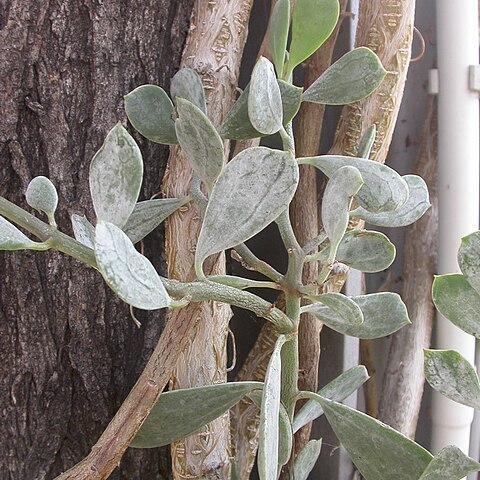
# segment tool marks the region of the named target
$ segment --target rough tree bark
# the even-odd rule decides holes
[[[412,325],[395,333],[392,337],[387,365],[385,371],[381,399],[379,407],[379,419],[409,437],[414,439],[424,386],[423,366],[424,362],[423,348],[428,348],[430,344],[432,326],[434,315],[434,308],[431,297],[431,288],[436,266],[438,220],[437,199],[436,98],[432,96],[428,100],[422,134],[414,173],[423,177],[428,186],[432,207],[423,217],[405,230],[404,256],[404,286],[402,295],[410,315]]]
[[[207,93],[207,102],[209,117],[218,126],[234,101],[240,64],[246,37],[252,0],[224,0],[220,1],[197,2],[191,21],[191,28],[182,58],[182,65],[192,67],[201,74]],[[183,309],[169,312],[170,321],[181,324],[191,324],[194,328],[187,347],[181,354],[171,384],[172,388],[185,388],[225,382],[227,378],[226,340],[231,313],[229,305],[205,302],[200,304],[192,304]],[[172,444],[172,460],[174,477],[179,479],[190,478],[229,478],[231,450],[230,445],[229,417],[228,413],[193,434]],[[194,267],[194,251],[201,225],[201,215],[192,203],[188,208],[170,217],[165,225],[166,249],[169,277],[188,282],[196,278]],[[162,190],[168,196],[178,196],[187,193],[192,173],[190,167],[178,148],[172,148]],[[206,274],[225,274],[225,257],[222,253],[203,266]],[[227,157],[229,143],[225,142]]]
[[[177,71],[194,1],[149,0],[61,1],[6,0],[0,4],[0,75],[2,86],[0,97],[0,194],[26,208],[23,193],[32,176],[43,174],[50,177],[59,190],[60,204],[57,219],[60,229],[71,233],[69,216],[75,212],[94,219],[88,191],[88,165],[95,151],[100,147],[107,132],[119,120],[125,120],[121,96],[142,83],[153,83],[168,87],[169,78]],[[163,325],[163,313],[138,314],[144,326],[138,330],[130,319],[128,307],[113,295],[95,271],[57,253],[2,253],[0,257],[0,406],[3,427],[0,431],[0,479],[38,479],[51,478],[76,462],[88,452],[136,380],[157,341]],[[130,450],[111,479],[167,478],[166,452]],[[144,154],[146,174],[141,198],[147,198],[158,190],[168,150],[137,138]],[[144,243],[147,255],[161,268],[161,234],[157,233]]]

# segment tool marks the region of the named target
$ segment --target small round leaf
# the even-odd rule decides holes
[[[125,109],[128,119],[136,130],[146,138],[156,143],[165,144],[174,144],[178,143],[176,138],[173,115],[173,105],[170,99],[166,93],[161,87],[154,85],[141,85],[124,97]]]
[[[25,194],[27,202],[31,207],[46,214],[52,220],[58,204],[58,196],[56,188],[48,178],[43,176],[38,176],[31,180],[28,186]]]
[[[331,105],[341,105],[353,103],[370,95],[380,84],[387,73],[376,54],[366,47],[359,47],[345,54],[325,71],[303,94],[303,100],[315,103]]]
[[[282,127],[283,114],[281,93],[278,85],[273,66],[270,61],[261,56],[253,70],[250,85],[248,100],[248,114],[251,122],[254,128],[263,134],[268,135],[278,132]]]
[[[176,97],[187,100],[199,108],[204,113],[206,113],[206,106],[205,93],[201,78],[196,71],[190,68],[182,68],[171,79],[170,91],[171,97],[176,104]]]

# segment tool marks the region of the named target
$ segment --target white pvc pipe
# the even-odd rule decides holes
[[[461,237],[478,229],[479,207],[479,102],[477,93],[470,91],[468,82],[469,66],[478,64],[479,33],[478,28],[478,0],[437,0],[437,37],[439,84],[438,146],[439,150],[439,274],[459,271],[456,257]],[[470,426],[473,418],[473,410],[449,400],[435,392],[432,403],[432,450],[436,452],[448,444],[455,444],[467,454],[469,449]],[[475,351],[474,339],[443,318],[438,317],[436,347],[456,349],[473,363]]]

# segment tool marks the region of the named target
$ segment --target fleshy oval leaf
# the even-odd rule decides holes
[[[90,190],[97,219],[114,224],[121,227],[126,223],[134,208],[140,191],[143,177],[143,162],[140,150],[134,140],[119,122],[108,134],[103,145],[94,156],[91,162],[89,176]]]
[[[280,402],[279,417],[279,432],[278,436],[279,440],[278,457],[278,472],[283,465],[287,464],[291,456],[293,445],[293,436],[292,425],[289,418],[288,414],[284,406]]]
[[[213,254],[232,247],[247,240],[255,235],[277,218],[288,205],[293,197],[298,181],[298,167],[293,156],[289,153],[264,147],[255,147],[244,150],[225,166],[212,190],[197,245],[195,262],[198,270],[206,257]]]
[[[260,57],[253,70],[250,85],[248,99],[248,116],[253,127],[258,131],[265,135],[273,134],[277,132],[282,128],[283,114],[281,93],[278,85],[273,66],[269,60],[264,57]]]
[[[407,184],[409,193],[407,201],[397,209],[393,211],[376,213],[370,212],[363,207],[359,207],[349,213],[351,216],[359,218],[372,225],[376,225],[386,227],[401,227],[409,225],[421,218],[431,206],[429,199],[429,195],[428,188],[425,182],[421,177],[414,175],[406,175],[402,177]]]
[[[138,242],[144,238],[156,228],[169,216],[184,205],[190,201],[189,197],[181,198],[170,198],[147,200],[136,204],[132,213],[124,227],[122,229],[134,244]]]
[[[263,384],[259,382],[232,382],[230,383],[218,384],[201,387],[177,390],[162,393],[129,446],[135,448],[154,448],[170,444],[172,442],[192,433],[225,413],[246,395],[256,389],[261,389]]]
[[[362,176],[364,183],[356,196],[361,206],[370,212],[379,212],[392,211],[397,209],[404,205],[408,198],[409,192],[408,186],[406,182],[399,174],[389,167],[380,163],[363,158],[332,155],[323,156],[300,158],[298,163],[313,165],[329,177],[333,175],[335,171],[344,166],[349,165],[357,168]]]
[[[283,68],[285,58],[290,22],[290,0],[276,0],[274,7],[273,6],[268,29],[267,36],[269,48],[278,78],[282,78]]]
[[[288,59],[286,77],[287,79],[294,68],[305,60],[319,48],[332,33],[338,20],[339,14],[339,4],[338,0],[295,0],[292,18],[292,37]]]
[[[307,89],[303,95],[303,101],[329,105],[341,105],[353,103],[370,95],[380,84],[387,73],[376,54],[368,48],[364,47],[359,47],[345,54],[333,64]]]
[[[344,166],[335,171],[328,181],[325,191],[322,203],[321,215],[324,229],[330,242],[328,263],[332,263],[336,256],[338,246],[344,235],[348,226],[351,197],[357,193],[363,184],[363,180],[359,170],[351,166]]]
[[[146,84],[138,87],[134,90],[124,97],[125,111],[130,122],[139,133],[148,139],[156,143],[165,144],[174,144],[178,143],[175,131],[173,105],[170,99],[164,90],[160,86]]]
[[[181,147],[191,167],[201,180],[206,184],[209,191],[211,190],[222,169],[224,161],[224,150],[222,140],[215,127],[203,112],[196,106],[187,100],[181,98],[177,98],[177,108],[179,116],[175,123],[176,134]]]
[[[72,227],[75,239],[79,242],[85,246],[89,248],[94,249],[95,234],[95,227],[89,222],[85,216],[81,216],[76,214],[72,214],[71,219]]]
[[[27,203],[33,208],[44,213],[48,216],[49,220],[53,221],[54,214],[58,204],[58,196],[56,188],[48,178],[43,176],[37,176],[30,181],[25,194]]]
[[[257,131],[252,125],[248,115],[248,101],[250,85],[248,85],[238,98],[226,116],[220,128],[220,132],[221,136],[228,139],[241,140],[255,138],[263,136],[263,134]],[[281,80],[277,80],[280,90],[282,99],[283,125],[285,125],[293,119],[298,112],[301,104],[301,98],[303,89],[288,83]]]
[[[458,253],[458,262],[461,270],[471,286],[480,294],[480,231],[477,231],[462,238],[460,247]]]
[[[281,349],[286,340],[284,335],[280,335],[277,340],[266,370],[265,380],[262,397],[262,401],[260,413],[258,455],[258,468],[260,480],[277,480],[279,436],[279,417],[280,403],[281,381]]]
[[[279,436],[278,463],[279,469],[289,461],[293,445],[293,436],[292,425],[285,407],[280,402],[279,409]],[[255,404],[261,410],[263,392],[259,390],[255,390],[247,395]]]
[[[322,443],[322,439],[318,440],[310,440],[299,452],[294,462],[294,476],[295,480],[307,480],[310,473],[313,469],[320,455],[321,451]]]
[[[335,401],[340,402],[349,396],[364,384],[369,378],[367,370],[364,366],[360,365],[351,368],[334,379],[318,391],[318,395]],[[294,416],[293,425],[293,432],[295,433],[305,425],[323,415],[323,410],[320,404],[314,400],[309,399]]]
[[[363,413],[338,403],[320,397],[320,402],[326,416],[336,435],[349,454],[362,476],[369,480],[384,480],[415,479],[419,478],[428,466],[432,459],[432,455],[422,447],[390,427]]]
[[[424,367],[425,376],[431,387],[438,391],[448,398],[457,402],[480,410],[480,383],[476,372],[474,368],[461,354],[454,350],[436,350],[424,349],[425,358]]]
[[[350,267],[366,273],[373,273],[382,271],[389,267],[394,261],[396,254],[396,248],[390,241],[387,236],[380,232],[363,230],[351,230],[346,232],[337,249],[336,260]],[[327,261],[329,254],[329,247],[326,248],[316,256],[320,260]]]
[[[458,274],[448,274],[435,277],[432,287],[432,296],[434,304],[441,314],[462,330],[480,339],[480,296],[474,288],[470,284],[464,275]]]
[[[0,217],[0,250],[21,250],[25,249],[36,250],[46,250],[45,244],[32,241],[11,223],[1,216]]]
[[[338,318],[342,320],[345,324],[356,325],[362,324],[364,320],[362,311],[354,300],[340,293],[332,292],[330,293],[326,293],[315,296],[315,300],[326,306],[337,314]],[[315,310],[314,304],[311,306],[306,306],[302,311],[308,312],[310,307],[311,307]]]
[[[206,114],[206,104],[205,93],[201,78],[196,71],[190,68],[182,68],[171,78],[170,91],[171,97],[175,103],[177,103],[176,98],[181,98],[187,100],[193,104]]]
[[[99,270],[109,287],[125,302],[135,307],[146,310],[153,310],[167,307],[171,304],[171,299],[165,289],[155,269],[148,259],[139,253],[125,233],[113,224],[105,222],[99,222],[96,227],[95,242],[95,254]]]
[[[359,306],[363,314],[364,320],[362,324],[349,324],[336,312],[325,305],[317,303],[302,308],[302,312],[308,312],[312,314],[330,328],[342,334],[364,339],[371,339],[383,337],[391,334],[410,323],[406,308],[399,295],[391,292],[382,292],[360,296],[348,297],[352,300]]]
[[[480,471],[480,464],[471,458],[466,456],[458,447],[451,445],[444,448],[435,456],[421,476],[418,480],[459,480],[476,471]]]

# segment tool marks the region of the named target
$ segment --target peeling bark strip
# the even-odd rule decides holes
[[[218,126],[234,101],[240,62],[246,37],[251,5],[251,0],[229,0],[221,1],[197,2],[191,21],[191,27],[182,58],[182,65],[194,68],[202,77],[207,96],[208,117]],[[228,323],[231,316],[230,306],[214,303],[190,304],[184,309],[169,312],[169,322],[192,326],[194,330],[189,337],[189,344],[181,353],[176,370],[171,380],[171,388],[184,388],[226,382],[226,344]],[[230,456],[229,417],[228,413],[197,432],[172,445],[172,459],[174,478],[228,478],[230,470]],[[167,264],[170,278],[186,281],[194,279],[194,251],[201,225],[201,218],[195,207],[191,205],[169,218],[165,227]],[[177,146],[171,150],[162,190],[165,196],[184,195],[187,191],[191,176],[191,169]],[[204,269],[207,274],[225,274],[225,258],[223,254],[206,263]]]
[[[147,0],[88,2],[77,0],[52,1],[6,0],[0,4],[0,107],[0,194],[26,208],[23,191],[34,175],[48,175],[59,190],[60,203],[57,218],[60,229],[71,233],[69,214],[84,214],[94,220],[88,185],[89,162],[108,132],[119,119],[125,120],[122,97],[141,83],[153,83],[168,87],[168,81],[178,68],[193,1]],[[131,320],[127,306],[110,291],[98,273],[56,252],[34,253],[0,252],[0,409],[2,416],[0,435],[0,478],[9,480],[50,479],[78,461],[89,452],[136,380],[156,344],[163,325],[163,312],[138,313],[144,327],[137,329]],[[167,458],[158,451],[130,450],[112,479],[147,479],[167,476]],[[142,199],[156,192],[167,157],[167,150],[137,137],[145,160],[145,178]],[[160,234],[156,232],[145,244],[146,253],[157,265],[161,265]],[[116,444],[121,436],[109,445],[108,471],[116,466],[121,459]],[[90,469],[72,478],[105,478],[108,473],[97,463],[100,473]],[[90,456],[103,460],[98,450]]]
[[[403,270],[404,284],[402,296],[413,324],[393,334],[384,379],[379,411],[379,419],[409,437],[414,439],[424,386],[423,366],[424,362],[423,348],[429,348],[434,312],[434,308],[431,297],[431,286],[436,267],[438,218],[437,202],[437,162],[436,97],[430,96],[426,109],[422,135],[414,173],[423,177],[427,184],[430,193],[431,209],[419,220],[405,229],[405,238],[404,249],[405,253]]]

